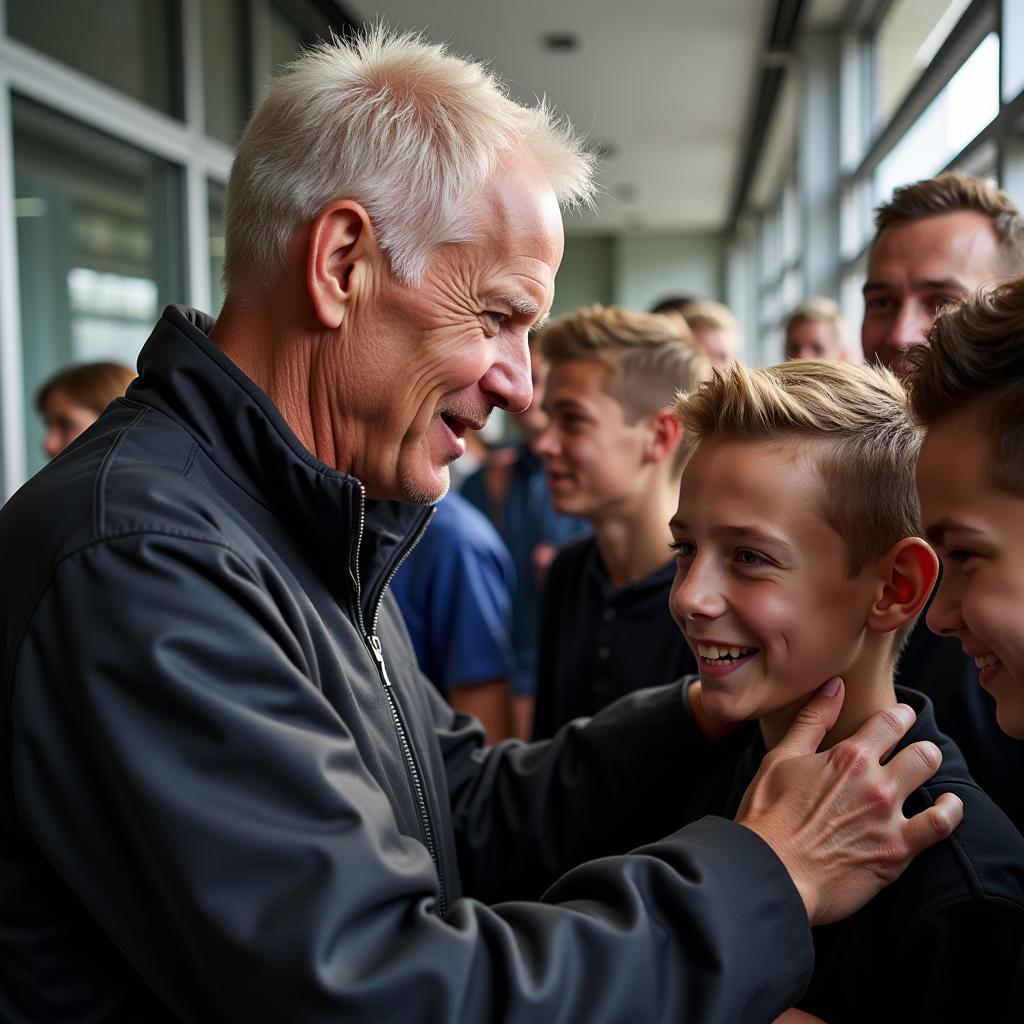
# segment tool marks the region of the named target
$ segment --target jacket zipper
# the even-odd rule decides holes
[[[379,637],[376,632],[381,603],[391,581],[407,557],[422,537],[429,523],[429,518],[388,574],[374,608],[371,629],[367,632],[362,610],[359,557],[365,524],[365,488],[361,486],[360,510],[353,578],[355,585],[360,628],[377,666],[416,803],[427,848],[435,867],[439,889],[438,906],[440,917],[447,913],[446,887],[440,863],[421,774],[387,670]]]

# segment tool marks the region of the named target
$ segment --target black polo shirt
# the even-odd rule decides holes
[[[627,692],[669,682],[696,671],[695,660],[669,613],[668,599],[675,568],[671,559],[651,576],[617,589],[610,582],[594,538],[588,537],[564,547],[552,564],[542,599],[539,640],[538,689],[533,738],[550,738],[566,721],[593,714]]]

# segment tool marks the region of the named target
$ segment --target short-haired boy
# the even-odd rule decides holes
[[[964,821],[954,840],[928,851],[875,900],[847,921],[815,929],[815,970],[800,1008],[832,1024],[848,1022],[1007,1020],[1011,986],[1024,928],[1024,838],[972,780],[957,748],[937,728],[928,698],[892,685],[898,651],[934,585],[938,561],[921,538],[913,469],[921,437],[902,387],[888,371],[814,359],[755,371],[734,365],[676,405],[690,449],[671,526],[678,564],[669,607],[699,662],[697,712],[728,722],[757,721],[707,751],[703,768],[679,796],[690,819],[709,813],[732,817],[759,764],[824,678],[841,675],[846,685],[845,707],[824,745],[846,739],[875,713],[905,702],[917,712],[917,721],[897,747],[928,739],[942,749],[942,767],[905,805],[906,814],[928,807],[940,793],[952,792],[964,802]],[[696,725],[688,742],[702,743]]]
[[[694,659],[664,612],[674,572],[667,521],[675,504],[682,461],[681,428],[672,410],[677,390],[688,391],[711,370],[706,357],[695,345],[683,318],[594,306],[553,322],[537,338],[541,353],[551,364],[544,395],[549,425],[533,446],[546,472],[557,512],[589,520],[594,534],[563,549],[552,563],[543,595],[538,656],[538,687],[534,738],[547,738],[570,719],[592,714],[626,692],[671,681],[696,670]]]
[[[918,347],[912,355],[912,411],[928,430],[917,462],[917,480],[926,535],[942,559],[943,576],[928,614],[928,626],[938,634],[957,637],[980,670],[980,684],[995,697],[999,726],[1011,736],[1024,741],[1024,415],[1024,276],[977,293],[937,319],[929,336],[930,348]]]

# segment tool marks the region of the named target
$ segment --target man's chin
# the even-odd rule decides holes
[[[444,498],[450,487],[450,475],[447,464],[433,475],[435,480],[431,481],[408,474],[403,474],[400,481],[401,500],[411,504],[424,506],[434,504]]]

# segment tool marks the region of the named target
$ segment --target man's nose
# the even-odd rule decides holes
[[[523,412],[530,405],[533,395],[527,334],[524,332],[506,335],[499,343],[495,360],[481,379],[480,386],[493,406],[511,413]]]
[[[914,300],[903,302],[900,306],[896,317],[889,332],[888,341],[893,348],[905,350],[925,342],[926,335],[935,319],[921,304]]]

